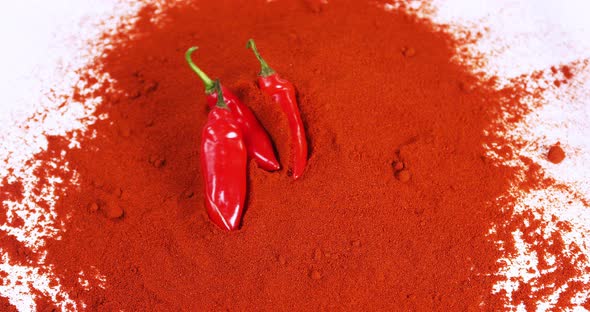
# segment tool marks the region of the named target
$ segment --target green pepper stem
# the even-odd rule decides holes
[[[261,69],[260,76],[265,77],[267,77],[275,73],[275,72],[261,56],[259,52],[253,39],[249,39],[247,43],[247,48],[251,49],[260,63],[261,67]]]
[[[219,80],[215,80],[215,82],[213,82],[213,87],[217,93],[217,98],[216,107],[224,109],[229,110],[229,107],[228,107],[226,102],[225,102],[221,85]]]
[[[193,61],[191,55],[192,57],[193,52],[199,48],[195,46],[194,47],[190,47],[186,52],[185,54],[185,58],[187,62],[190,67],[199,77],[203,82],[205,86],[205,92],[209,94],[215,91],[214,89],[215,87],[214,81],[210,79],[208,75],[203,72]]]

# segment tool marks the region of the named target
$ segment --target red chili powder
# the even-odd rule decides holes
[[[555,144],[556,145],[551,146],[548,152],[547,157],[549,161],[555,164],[561,163],[565,158],[565,153],[561,147],[559,143]]]
[[[154,9],[143,9],[132,29],[103,37],[114,43],[89,69],[112,76],[113,85],[105,85],[91,95],[103,99],[95,114],[109,114],[107,119],[97,121],[90,129],[97,137],[80,137],[81,147],[70,149],[66,138],[50,138],[48,150],[36,157],[48,160],[66,150],[65,160],[79,176],[77,185],[65,174],[56,211],[66,230],[47,244],[45,264],[50,265],[66,291],[90,310],[152,310],[156,311],[269,310],[502,310],[504,295],[491,293],[502,263],[497,260],[515,249],[498,250],[497,239],[513,247],[512,228],[507,226],[490,235],[490,227],[510,219],[513,202],[506,195],[517,171],[497,164],[486,156],[483,144],[497,143],[503,156],[512,151],[504,139],[483,134],[499,116],[500,107],[519,106],[519,87],[496,91],[472,75],[468,69],[452,61],[456,45],[451,36],[400,12],[388,12],[362,1],[311,6],[305,1],[205,1],[192,5],[179,5],[158,13],[161,23],[153,24]],[[310,163],[302,179],[294,182],[284,170],[269,174],[250,162],[248,206],[240,232],[224,233],[207,221],[199,165],[199,135],[207,115],[203,85],[185,64],[183,54],[190,45],[200,46],[193,59],[207,72],[235,91],[252,109],[273,138],[282,164],[289,164],[290,145],[282,111],[263,97],[254,82],[260,66],[244,43],[254,37],[269,64],[298,87],[301,110],[311,145]],[[553,277],[556,286],[573,274],[565,271]],[[81,270],[90,281],[90,287],[82,287],[78,281]],[[47,298],[39,297],[40,310],[53,307]],[[93,276],[97,271],[107,278],[103,288]],[[27,262],[37,254],[14,258]],[[97,81],[88,75],[87,85]],[[534,166],[529,175],[539,174]]]

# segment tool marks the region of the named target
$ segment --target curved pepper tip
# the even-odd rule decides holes
[[[269,161],[265,163],[259,163],[259,167],[263,169],[264,170],[269,171],[271,172],[280,170],[281,168],[280,164],[277,162],[271,162]]]
[[[298,180],[299,178],[303,176],[306,166],[307,161],[304,161],[304,162],[295,164],[291,170],[291,175],[294,180]]]
[[[232,221],[227,220],[222,216],[210,216],[210,220],[219,228],[224,231],[234,231],[239,229],[240,225],[239,221],[234,223],[230,222]]]
[[[280,164],[276,163],[277,164],[273,164],[273,166],[269,169],[272,171],[277,171],[281,169],[281,168]]]

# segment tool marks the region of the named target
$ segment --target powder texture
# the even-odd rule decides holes
[[[547,156],[548,160],[552,162],[553,163],[557,164],[561,162],[565,159],[565,153],[561,147],[560,144],[556,144],[552,146],[549,149]]]
[[[148,6],[141,11],[132,29],[103,37],[114,45],[93,63],[74,98],[101,97],[96,113],[99,118],[86,136],[77,138],[81,147],[71,149],[69,138],[49,137],[47,150],[35,156],[37,161],[61,159],[57,166],[40,166],[37,176],[61,175],[56,213],[65,227],[58,239],[48,240],[44,262],[51,265],[64,290],[90,310],[300,310],[482,310],[502,310],[505,294],[492,292],[504,255],[514,253],[514,224],[490,230],[491,226],[512,218],[513,198],[508,195],[518,170],[495,162],[483,146],[495,146],[494,152],[506,158],[513,157],[510,143],[488,131],[509,107],[513,123],[528,111],[521,103],[524,87],[518,83],[497,91],[494,80],[484,80],[453,60],[457,43],[448,33],[434,30],[430,24],[399,12],[388,12],[362,1],[328,4],[287,0],[268,3],[264,1],[202,1],[169,7],[164,12]],[[247,209],[240,232],[224,233],[209,222],[205,209],[199,159],[200,132],[208,114],[202,85],[184,62],[183,54],[190,45],[200,46],[193,59],[212,77],[218,77],[250,106],[272,137],[284,168],[289,166],[290,148],[285,118],[280,109],[262,95],[254,82],[260,66],[244,45],[252,36],[273,68],[297,86],[301,113],[307,128],[311,156],[304,177],[294,182],[283,170],[269,174],[250,162]],[[534,163],[528,162],[527,183],[518,186],[526,190],[549,184]],[[39,261],[39,255],[26,253],[16,240],[8,251],[14,261]],[[577,273],[565,255],[563,270],[551,276],[558,285]],[[18,197],[19,183],[4,183],[0,193]],[[564,247],[558,236],[538,248],[538,252]],[[52,301],[39,295],[38,309],[52,309]],[[516,300],[534,304],[525,288]],[[96,74],[108,74],[112,83],[97,82]],[[537,235],[533,224],[524,236],[534,241]],[[571,306],[566,293],[560,307]],[[89,95],[83,92],[92,86],[99,87]],[[72,171],[62,172],[59,167],[66,164]],[[79,281],[81,271],[88,285]]]

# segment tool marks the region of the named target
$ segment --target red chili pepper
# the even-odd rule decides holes
[[[239,98],[226,88],[222,87],[225,102],[241,126],[246,144],[248,155],[253,158],[260,168],[269,171],[275,171],[281,168],[275,154],[272,143],[266,131],[248,107],[239,100]],[[191,47],[186,52],[185,56],[188,63],[192,69],[201,79],[205,85],[205,92],[207,96],[208,107],[213,108],[217,102],[217,95],[213,81],[192,61],[191,55],[199,47]]]
[[[225,230],[236,230],[239,226],[244,207],[246,192],[247,152],[241,127],[224,100],[222,89],[217,80],[216,85],[218,101],[209,113],[207,122],[203,129],[200,155],[202,174],[205,180],[205,190],[207,210],[209,216],[213,223]]]
[[[275,102],[279,104],[284,112],[287,116],[291,135],[293,167],[292,172],[293,178],[297,179],[302,176],[304,170],[307,162],[308,148],[303,121],[302,121],[297,103],[295,86],[292,83],[280,77],[266,62],[260,55],[256,47],[254,40],[250,39],[247,45],[254,53],[261,65],[261,71],[258,78],[258,84],[261,90],[272,98]]]

